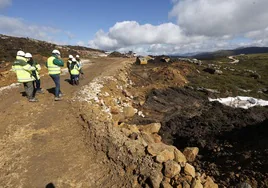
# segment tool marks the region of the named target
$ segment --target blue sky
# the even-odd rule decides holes
[[[16,36],[28,37],[60,44],[81,45],[110,51],[112,50],[125,51],[132,50],[142,54],[177,54],[217,50],[234,48],[244,46],[268,46],[268,41],[268,1],[264,0],[179,0],[139,0],[131,1],[119,0],[109,1],[100,0],[96,1],[76,0],[77,1],[49,0],[37,1],[31,0],[0,0],[0,34]]]

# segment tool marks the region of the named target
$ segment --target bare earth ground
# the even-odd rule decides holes
[[[86,77],[81,80],[80,86],[71,86],[68,82],[69,74],[61,76],[62,90],[65,95],[63,101],[55,102],[52,90],[54,83],[47,75],[42,78],[42,86],[47,92],[37,96],[40,101],[36,103],[30,103],[22,95],[23,87],[6,90],[0,89],[0,95],[2,99],[0,103],[0,187],[134,187],[152,187],[167,186],[180,187],[195,186],[196,181],[200,181],[206,187],[219,187],[214,184],[205,185],[208,181],[207,175],[215,178],[220,187],[237,187],[238,184],[246,182],[254,187],[267,187],[267,127],[268,108],[253,108],[249,110],[237,109],[232,109],[216,103],[209,103],[206,96],[188,87],[182,88],[188,82],[185,77],[193,69],[186,63],[179,62],[171,65],[159,64],[143,66],[136,65],[130,66],[134,59],[112,58],[95,59],[84,68]],[[167,149],[171,147],[161,144],[161,137],[165,143],[174,145],[170,151],[172,154],[178,147],[181,151],[188,146],[198,146],[200,150],[197,160],[191,163],[198,172],[189,177],[186,170],[183,166],[179,174],[170,179],[165,166],[168,162],[155,162],[155,156],[148,150],[154,146],[162,146]],[[154,122],[161,122],[160,136],[140,131],[139,127]],[[2,80],[11,81],[9,74],[2,74],[1,81],[2,86],[8,85]],[[163,152],[158,154],[166,160],[172,157]]]
[[[139,125],[140,124],[155,122],[162,122],[160,133],[164,143],[175,145],[180,150],[186,147],[193,147],[197,146],[200,150],[197,160],[193,164],[200,172],[204,171],[208,175],[213,176],[218,184],[225,187],[235,187],[242,182],[248,182],[253,188],[268,187],[268,162],[267,158],[268,150],[268,138],[267,133],[268,111],[268,107],[255,107],[247,110],[225,106],[219,103],[212,103],[207,100],[208,96],[189,87],[176,87],[182,85],[182,79],[174,74],[177,69],[182,73],[184,69],[187,70],[187,66],[181,62],[170,65],[148,65],[144,67],[137,65],[132,65],[131,80],[136,84],[136,88],[149,88],[144,105],[137,108],[147,115],[145,118],[135,115],[131,123]],[[165,88],[160,86],[164,84]]]
[[[73,96],[82,86],[87,84],[97,76],[106,75],[113,75],[117,69],[118,69],[129,59],[97,59],[84,68],[85,78],[81,80],[79,86],[72,86],[65,80],[69,78],[68,74],[61,76],[61,89],[64,94],[64,101],[55,102],[52,90],[54,84],[51,78],[47,75],[41,78],[42,88],[45,89],[45,94],[36,95],[40,102],[34,103],[29,103],[23,95],[23,87],[21,86],[9,90],[5,90],[0,93],[1,100],[0,107],[0,187],[54,187],[94,187],[117,187],[120,183],[119,179],[113,177],[112,166],[104,154],[95,150],[91,145],[84,142],[82,127],[79,125],[78,108],[71,99]]]

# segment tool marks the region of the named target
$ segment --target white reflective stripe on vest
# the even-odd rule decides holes
[[[22,68],[12,68],[17,71],[18,70],[26,70]]]
[[[26,82],[31,81],[35,81],[33,79],[25,78],[18,78],[18,81],[21,82],[25,81]]]

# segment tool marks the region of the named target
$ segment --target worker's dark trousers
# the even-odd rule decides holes
[[[29,81],[31,82],[25,82],[23,83],[26,94],[28,99],[30,99],[34,98],[34,85],[33,81]]]
[[[41,90],[41,88],[40,85],[41,87],[41,83],[40,79],[36,79],[35,82],[35,87],[36,91]]]
[[[50,75],[50,76],[53,80],[55,84],[56,88],[55,86],[55,97],[59,97],[60,92],[61,94],[60,87],[60,74],[53,74],[55,75]]]
[[[71,75],[71,84],[74,85],[74,84],[77,85],[79,84],[79,75]]]

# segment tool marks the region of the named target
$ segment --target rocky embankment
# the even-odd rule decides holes
[[[85,139],[89,144],[94,145],[96,150],[105,152],[110,161],[114,161],[114,172],[115,176],[120,176],[122,180],[122,186],[127,187],[165,187],[163,188],[176,187],[186,188],[189,187],[196,188],[203,187],[207,188],[212,187],[218,187],[213,178],[205,174],[198,171],[193,164],[198,153],[199,149],[195,147],[188,147],[181,151],[174,146],[164,144],[161,137],[158,133],[161,127],[161,122],[143,124],[138,126],[134,124],[128,123],[134,116],[145,117],[144,113],[133,107],[138,105],[142,106],[144,102],[131,93],[134,92],[133,83],[129,78],[128,72],[131,65],[129,64],[123,68],[113,77],[104,75],[94,80],[88,85],[83,87],[76,95],[73,99],[80,107],[80,112],[81,124],[85,131]]]
[[[199,147],[199,152],[193,165],[200,172],[204,172],[208,175],[214,177],[219,186],[228,187],[236,187],[241,184],[247,184],[251,187],[267,187],[268,183],[267,162],[268,140],[267,131],[268,107],[255,107],[248,109],[244,109],[228,107],[216,102],[209,102],[208,98],[215,91],[209,90],[205,91],[191,87],[182,87],[184,82],[178,75],[186,77],[189,72],[194,73],[195,70],[182,62],[178,62],[167,65],[141,67],[135,66],[132,69],[131,79],[135,82],[137,90],[147,90],[145,101],[142,106],[135,106],[147,116],[143,117],[135,115],[131,122],[138,125],[146,123],[161,122],[161,128],[159,132],[164,143],[173,145],[182,150],[187,147]],[[200,78],[202,73],[197,72],[196,78]]]

